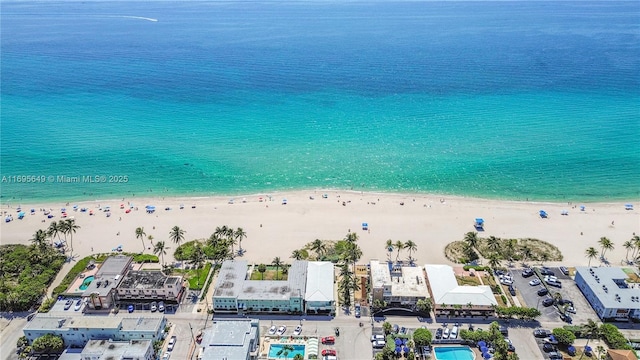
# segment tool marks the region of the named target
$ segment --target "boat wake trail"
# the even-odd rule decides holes
[[[123,15],[117,16],[113,15],[115,16],[109,16],[112,17],[121,18],[136,19],[149,21],[154,22],[158,22],[158,19],[146,17],[134,16],[129,16]]]

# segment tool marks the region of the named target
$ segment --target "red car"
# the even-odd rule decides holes
[[[337,356],[337,354],[335,350],[331,349],[325,349],[323,350],[322,351],[322,356]]]
[[[326,337],[322,337],[321,340],[322,344],[333,344],[335,341],[335,337],[333,336],[330,336]]]

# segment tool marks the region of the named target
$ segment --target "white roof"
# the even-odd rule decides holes
[[[334,265],[330,262],[308,262],[307,269],[307,279],[305,295],[305,301],[318,302],[325,302],[334,301]]]
[[[429,282],[433,296],[433,301],[435,305],[443,304],[450,305],[465,305],[470,303],[476,306],[485,306],[498,305],[490,287],[485,285],[480,286],[458,285],[452,266],[446,265],[425,265],[425,269]]]

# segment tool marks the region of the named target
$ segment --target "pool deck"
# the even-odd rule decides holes
[[[66,291],[65,294],[76,295],[80,295],[85,291],[80,289],[80,287],[83,283],[85,278],[90,276],[94,276],[97,272],[100,266],[96,266],[92,269],[83,271],[79,276],[77,276]],[[100,264],[95,264],[98,265]]]
[[[305,345],[306,350],[310,344],[308,342],[309,339],[318,339],[317,337],[291,336],[264,336],[261,343],[260,350],[260,354],[259,358],[264,359],[275,359],[268,357],[271,344],[292,345]],[[308,351],[305,351],[304,359],[308,359],[309,353]],[[322,358],[319,355],[318,358]]]

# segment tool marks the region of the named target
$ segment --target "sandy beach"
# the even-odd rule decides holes
[[[242,227],[248,235],[241,245],[247,251],[244,258],[250,261],[269,263],[276,255],[287,262],[291,261],[291,252],[316,239],[335,240],[343,238],[348,231],[358,232],[363,255],[361,262],[365,263],[372,259],[386,259],[387,253],[384,245],[387,239],[406,241],[410,239],[417,243],[418,251],[414,256],[419,263],[448,263],[443,252],[446,243],[462,239],[465,233],[473,230],[474,218],[482,217],[486,225],[482,237],[494,236],[508,238],[533,237],[553,243],[563,252],[565,265],[586,265],[585,249],[591,245],[600,251],[598,240],[604,235],[614,242],[615,249],[606,253],[611,265],[620,265],[627,253],[622,244],[640,231],[640,218],[637,210],[625,210],[624,203],[581,203],[577,204],[522,202],[449,197],[420,194],[386,194],[312,190],[283,193],[259,194],[234,197],[233,205],[229,203],[230,197],[184,198],[140,198],[63,203],[22,205],[22,210],[26,212],[25,219],[18,220],[16,210],[19,204],[2,204],[1,211],[13,215],[14,221],[0,224],[1,244],[18,243],[27,244],[36,230],[46,228],[53,220],[61,220],[61,208],[66,208],[69,216],[74,218],[80,227],[73,237],[74,253],[81,257],[92,253],[107,252],[121,244],[126,252],[141,252],[142,242],[135,237],[135,228],[141,227],[157,241],[168,241],[170,228],[177,225],[186,231],[185,240],[208,238],[217,226]],[[168,242],[166,261],[170,260],[176,245]],[[94,211],[92,217],[88,212],[72,211],[75,204]],[[152,215],[145,212],[145,205],[155,205],[157,209]],[[48,220],[41,209],[51,210],[55,217]],[[543,208],[550,217],[542,220],[537,214]],[[110,205],[112,215],[108,217],[101,209]],[[129,203],[138,208],[126,214]],[[368,223],[369,231],[362,231],[362,222]],[[563,210],[570,212],[567,216],[560,215]],[[34,215],[29,214],[31,208],[37,209]],[[150,253],[148,241],[144,252]],[[591,265],[596,265],[600,262],[594,259]]]

